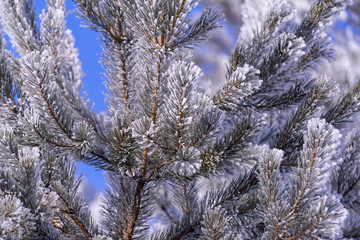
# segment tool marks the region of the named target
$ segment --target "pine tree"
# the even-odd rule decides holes
[[[107,113],[96,115],[79,92],[82,86],[82,72],[71,31],[66,28],[65,0],[47,0],[47,6],[40,16],[38,27],[32,0],[1,0],[0,11],[3,34],[0,38],[0,140],[0,239],[9,239],[229,239],[360,239],[360,203],[358,194],[360,185],[360,149],[359,134],[350,127],[360,109],[360,80],[344,92],[332,78],[315,73],[323,61],[332,59],[334,54],[327,29],[333,18],[349,4],[350,0],[317,0],[300,23],[295,21],[293,8],[285,1],[277,1],[269,11],[266,18],[250,38],[239,38],[231,53],[224,83],[212,93],[206,93],[201,70],[192,61],[192,49],[208,39],[211,30],[218,28],[223,17],[215,8],[207,8],[196,20],[188,17],[198,0],[75,0],[78,16],[93,30],[99,33],[103,42],[102,64],[106,72]],[[99,225],[92,219],[83,197],[78,191],[81,179],[75,179],[75,161],[82,161],[98,169],[106,170],[109,187],[106,191]],[[5,41],[5,35],[10,39],[11,47]]]

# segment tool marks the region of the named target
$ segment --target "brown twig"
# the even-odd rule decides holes
[[[213,103],[214,107],[216,105],[221,101],[229,94],[235,89],[233,88],[235,88],[240,84],[244,81],[243,80],[239,80],[239,82],[238,80],[234,86],[233,86],[224,94]]]
[[[2,191],[3,195],[4,196],[8,195],[8,194],[4,188],[2,188],[4,187],[0,185],[0,190]]]
[[[301,116],[300,116],[298,120],[293,123],[293,124],[286,134],[281,144],[280,145],[279,149],[283,149],[286,143],[286,141],[290,135],[299,123],[303,120],[310,109],[310,108],[312,105],[320,95],[323,92],[319,91],[318,91],[313,98],[312,98],[307,107]]]
[[[125,240],[131,240],[136,224],[140,211],[141,205],[142,196],[142,192],[145,186],[146,182],[145,180],[144,182],[144,178],[146,174],[147,161],[148,159],[147,153],[147,149],[145,148],[144,148],[142,156],[142,170],[141,168],[142,175],[142,179],[138,180],[136,190],[134,196],[133,204],[128,223],[124,231],[125,232],[124,239]]]
[[[183,101],[184,88],[184,84],[181,85],[180,99],[180,103],[179,118],[177,125],[177,131],[176,129],[177,139],[177,145],[176,149],[179,150],[180,148],[180,142],[181,132],[180,127],[182,119],[183,113],[183,105],[182,101]]]
[[[54,142],[49,139],[45,136],[41,134],[39,130],[34,126],[33,127],[34,130],[40,138],[44,141],[50,144],[54,145],[58,147],[65,148],[74,148],[77,146],[73,145],[65,145]]]
[[[277,236],[282,240],[291,240],[304,237],[304,236],[310,232],[320,223],[321,219],[321,217],[325,217],[325,214],[321,215],[320,214],[317,218],[317,221],[308,229],[302,233],[298,235],[294,236],[286,237]]]
[[[153,106],[152,111],[151,118],[154,124],[156,122],[157,110],[157,99],[159,87],[160,82],[161,68],[161,63],[162,59],[160,54],[158,55],[157,70],[157,75],[155,84],[156,84],[154,89],[153,92]]]
[[[268,207],[271,211],[271,199],[272,201],[271,196],[272,192],[271,189],[271,185],[270,170],[270,166],[268,161],[267,165],[267,169],[268,185],[269,190],[268,197]]]
[[[302,189],[296,200],[289,218],[289,220],[286,226],[281,235],[282,237],[285,235],[293,220],[293,216],[294,216],[297,210],[299,204],[308,185],[313,172],[313,167],[315,162],[317,147],[315,144],[313,151],[311,160],[309,168],[309,175],[307,179],[306,180],[305,186]],[[320,142],[321,138],[321,136],[318,137],[318,142]]]
[[[66,136],[71,140],[72,138],[71,133],[68,132],[65,128],[60,122],[52,108],[45,94],[43,89],[42,84],[38,83],[38,86],[40,90],[40,95],[41,95],[43,99],[46,104],[48,110],[50,114],[55,122]]]
[[[174,33],[175,27],[180,15],[180,14],[184,7],[185,1],[186,0],[182,0],[182,1],[178,10],[173,20],[172,27],[171,26],[171,31],[166,41],[165,42],[165,48],[167,44],[168,44],[172,37]]]
[[[70,217],[83,233],[89,240],[93,237],[81,221],[75,216],[74,211],[70,208],[66,208],[68,209],[61,209],[60,212],[64,213],[70,216]]]

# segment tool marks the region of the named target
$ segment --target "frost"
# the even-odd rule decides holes
[[[6,196],[0,198],[0,232],[4,233],[8,232],[12,232],[15,229],[19,228],[21,223],[23,225],[26,220],[27,215],[29,214],[29,210],[25,208],[24,208],[20,200],[13,196],[8,195],[4,195]],[[17,234],[21,234],[21,231],[20,233]]]
[[[331,69],[324,70],[336,76],[326,77],[317,72],[321,63],[334,57],[331,44],[338,45],[336,34],[328,32],[327,25],[336,20],[333,16],[345,8],[349,1],[316,1],[310,11],[308,1],[281,0],[275,1],[245,0],[240,3],[232,0],[216,1],[221,6],[231,6],[228,23],[242,22],[238,41],[228,57],[232,37],[219,30],[209,42],[224,46],[219,55],[214,56],[200,47],[201,56],[192,54],[193,49],[209,39],[209,33],[220,26],[222,15],[214,8],[202,9],[206,1],[190,15],[199,1],[121,0],[91,1],[75,0],[78,15],[89,29],[97,31],[103,44],[102,65],[105,71],[107,112],[96,114],[81,92],[83,74],[72,32],[66,28],[65,0],[50,0],[38,19],[31,0],[0,0],[1,25],[12,46],[10,50],[2,35],[0,41],[0,228],[0,238],[15,239],[43,238],[48,239],[199,239],[328,239],[353,238],[359,235],[358,192],[360,146],[357,133],[347,135],[353,128],[354,113],[359,112],[360,85],[357,81],[358,73],[353,69],[357,62],[357,56],[342,62],[341,50]],[[108,184],[102,199],[100,226],[92,218],[80,189],[81,178],[77,178],[75,161],[80,161],[107,172]],[[202,56],[212,56],[210,60],[221,67],[205,77],[195,62],[202,66]],[[352,38],[347,47],[356,55],[358,48],[357,37],[349,35],[344,39]],[[212,90],[203,78],[211,78],[221,86]],[[155,224],[161,228],[149,232],[149,225]],[[343,86],[350,86],[345,95]]]

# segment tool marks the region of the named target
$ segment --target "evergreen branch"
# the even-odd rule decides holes
[[[45,188],[49,188],[51,183],[53,172],[53,168],[51,168],[50,173],[48,175],[48,179],[46,180],[48,180],[46,184],[45,183]]]
[[[93,11],[91,7],[89,9],[87,6],[85,2],[82,6],[83,11],[86,12],[87,19],[93,24],[102,29],[117,43],[118,43],[121,49],[125,48],[125,44],[123,39],[124,35],[123,33],[124,31],[124,27],[119,15],[117,15],[117,22],[118,28],[117,35],[115,29],[110,25],[109,27],[105,24],[98,21],[92,17],[89,11]],[[126,59],[122,50],[121,52],[120,50],[121,71],[122,69],[121,77],[122,75],[123,94],[125,109],[129,111],[129,104],[128,83],[129,82],[128,75]],[[106,20],[107,20],[105,15],[100,11],[101,16]],[[118,10],[117,8],[118,12],[120,12],[119,8]],[[92,13],[95,14],[95,12]]]
[[[143,177],[145,177],[147,170],[146,171],[148,157],[147,154],[148,154],[147,152],[147,148],[144,148],[142,156],[142,171],[141,169]]]
[[[269,192],[268,195],[268,207],[271,211],[272,206],[271,208],[271,203],[272,199],[271,197],[272,195],[271,180],[270,166],[270,162],[268,160],[267,165],[267,180]]]
[[[206,129],[202,135],[194,140],[189,146],[186,147],[189,148],[193,147],[206,136],[209,132],[212,126],[212,124],[208,123]]]
[[[46,104],[46,106],[51,116],[55,122],[66,136],[67,136],[69,140],[73,140],[72,139],[71,133],[68,132],[60,122],[58,118],[56,116],[46,96],[45,95],[42,85],[39,82],[38,85],[40,92],[41,96]]]
[[[111,29],[115,29],[111,26],[109,27],[97,20],[100,20],[93,17],[99,17],[97,16],[98,14],[93,10],[95,9],[99,9],[99,6],[91,6],[87,5],[86,1],[78,2],[81,0],[73,0],[81,9],[85,14],[86,18],[85,19],[84,15],[82,16],[83,20],[88,21],[96,26],[101,28],[112,38],[116,41],[120,43],[122,43],[122,40],[120,36],[116,36]],[[99,12],[100,15],[106,20],[107,20],[105,16],[101,13],[103,12]]]
[[[1,234],[4,236],[12,233],[13,233],[17,232],[19,229],[17,226],[16,228],[14,228],[11,230],[7,232]]]
[[[336,119],[337,118],[344,113],[345,110],[350,106],[350,102],[346,102],[335,116],[333,116],[333,118],[328,119],[328,121],[329,123]]]
[[[73,140],[70,132],[66,130],[64,126],[60,123],[60,121],[57,117],[48,99],[45,94],[42,84],[39,82],[38,81],[37,86],[38,86],[41,98],[43,99],[50,114],[50,115],[56,124],[67,137],[71,142]],[[77,146],[74,145],[65,145],[56,143],[49,139],[45,136],[41,134],[39,130],[34,126],[33,127],[33,128],[39,137],[45,141],[53,145],[60,147],[69,147],[73,148]],[[35,66],[34,69],[36,72],[37,77],[41,77],[39,75],[39,71],[37,66]]]
[[[179,8],[173,20],[172,26],[171,27],[171,31],[168,37],[165,42],[164,46],[166,47],[167,43],[168,44],[172,37],[174,33],[175,27],[178,20],[181,12],[182,12],[185,5],[186,0],[182,0]],[[162,43],[159,44],[162,45]]]
[[[74,211],[70,208],[66,208],[68,209],[61,209],[60,212],[64,213],[70,216],[70,217],[83,233],[87,238],[88,240],[92,239],[93,236],[90,233],[82,222],[78,219],[74,213]]]
[[[302,86],[302,83],[296,83],[294,87],[291,88],[285,92],[280,95],[281,96],[277,95],[269,97],[265,97],[256,102],[252,103],[254,102],[249,101],[249,103],[239,103],[239,106],[243,108],[253,108],[257,110],[283,109],[287,108],[292,105],[297,103],[303,99],[304,99],[308,90],[310,84],[306,84],[305,86]]]
[[[8,195],[8,194],[4,188],[2,188],[4,187],[0,185],[0,190],[2,191],[3,195],[1,196],[5,196]]]
[[[313,149],[312,156],[310,163],[309,170],[309,177],[308,175],[305,181],[305,185],[301,190],[301,191],[296,200],[291,213],[290,214],[289,220],[287,222],[286,226],[281,235],[281,237],[284,237],[293,220],[293,217],[296,212],[296,211],[305,191],[306,190],[312,176],[313,172],[313,168],[315,161],[316,153],[317,149],[317,145],[315,145]],[[321,134],[318,138],[318,142],[320,143],[321,138]]]
[[[152,23],[151,28],[152,26],[153,37],[155,41],[156,44],[159,44],[158,38],[157,34],[158,36],[156,29],[155,24],[154,26],[155,22],[154,16],[152,13],[151,17]],[[152,1],[152,6],[153,4],[153,0]]]
[[[319,106],[321,102],[324,102],[328,97],[332,89],[332,88],[328,86],[328,81],[326,77],[321,77],[319,81],[313,86],[301,103],[300,103],[296,112],[286,124],[281,134],[278,142],[273,146],[279,149],[283,150],[291,137],[300,130],[298,129],[305,126],[305,122],[308,118],[312,116]],[[296,150],[298,146],[302,146],[298,143],[296,147],[289,151],[285,152],[284,157],[288,156],[290,154]]]
[[[105,155],[99,154],[99,153],[95,151],[91,151],[90,153],[100,159],[101,159],[106,162],[109,163],[111,162],[109,158],[108,159]]]
[[[4,25],[10,29],[6,29],[9,36],[15,40],[14,43],[17,51],[24,50],[27,52],[31,52],[31,51],[36,49],[36,39],[37,30],[36,26],[34,6],[30,6],[33,5],[33,1],[15,2],[11,0],[4,1],[3,0],[1,4],[0,9],[3,8],[3,13],[2,20],[7,22],[9,26]],[[28,7],[29,12],[25,11],[26,16],[20,16],[17,10],[17,6],[20,9],[24,7]],[[30,33],[31,40],[25,37],[29,37],[29,34],[25,34],[26,32]],[[19,3],[19,6],[15,5]],[[8,15],[12,15],[11,17]],[[19,47],[19,49],[16,48]]]
[[[211,30],[218,27],[217,23],[221,20],[221,17],[215,9],[209,8],[211,9],[206,9],[203,13],[195,22],[191,23],[186,34],[180,39],[171,43],[169,40],[170,45],[168,49],[172,50],[179,46],[180,46],[188,42],[195,44],[204,37],[205,34]]]
[[[280,102],[280,101],[276,103],[264,105],[260,105],[254,104],[255,105],[249,104],[241,104],[238,106],[245,108],[254,108],[259,110],[270,109],[278,108],[280,107],[294,102],[294,100],[296,101],[299,97],[300,96],[295,96],[293,97],[288,99]],[[304,96],[305,96],[305,94],[301,95]]]
[[[153,170],[145,179],[146,182],[151,181],[151,177],[155,175],[159,170],[165,166],[166,166],[176,161],[177,160],[170,160],[172,161],[168,161],[160,163],[158,166],[156,166]]]
[[[130,218],[124,232],[125,232],[124,240],[131,240],[139,215],[141,206],[142,196],[142,192],[145,186],[146,182],[144,179],[146,174],[147,160],[147,150],[148,149],[144,148],[142,156],[142,166],[141,170],[142,174],[142,179],[138,180],[135,192],[133,201],[133,205],[130,214]]]
[[[236,87],[242,83],[242,80],[240,80],[236,82],[235,85],[231,86],[231,88],[213,103],[214,106],[218,104],[217,103],[221,101],[236,88],[238,88]]]
[[[237,67],[246,63],[258,67],[259,66],[255,65],[261,62],[261,60],[257,58],[264,56],[262,54],[268,50],[269,46],[273,41],[275,39],[275,35],[279,29],[282,23],[286,21],[292,13],[287,4],[277,4],[272,7],[263,23],[262,24],[261,29],[254,34],[254,37],[249,40],[249,42],[240,42],[240,38],[236,44],[235,48],[231,55],[229,66],[231,66],[228,70],[227,76],[229,76],[235,71]]]
[[[139,22],[140,22],[137,15],[137,11],[136,11],[133,6],[135,6],[129,2],[125,1],[121,1],[124,5],[125,3],[125,8],[128,8],[132,13],[132,17],[133,17],[135,21],[133,23],[134,25],[140,29],[140,30],[144,35],[157,50],[161,50],[161,48],[157,43],[157,38],[155,38],[155,40],[151,38],[150,34],[148,34],[146,30],[143,28]]]
[[[333,125],[337,127],[341,127],[342,126],[341,122],[346,122],[346,118],[350,116],[354,113],[360,111],[360,108],[358,103],[358,99],[360,95],[360,81],[359,81],[354,85],[353,85],[341,99],[341,100],[328,110],[328,112],[324,115],[323,116],[326,120],[328,123],[332,123]]]
[[[341,127],[337,121],[340,118],[352,107],[354,112],[359,111],[357,107],[356,106],[357,96],[360,92],[360,81],[354,85],[337,104],[330,108],[326,114],[321,116],[327,121],[327,122],[332,124],[337,127]],[[304,142],[302,141],[294,147],[289,151],[285,152],[283,157],[285,158],[290,155],[294,152],[299,148],[301,147]],[[279,148],[282,149],[286,143],[286,138],[288,138],[290,135],[292,131],[289,130],[289,131],[287,135],[284,139]],[[293,131],[297,124],[295,121],[293,126],[292,130],[293,128]],[[285,163],[282,163],[282,166],[289,166]],[[314,102],[312,99],[309,103]],[[297,166],[292,164],[291,164],[291,166]],[[319,97],[321,93],[319,92]]]
[[[57,143],[51,140],[45,136],[41,134],[39,130],[34,126],[32,126],[36,134],[44,141],[48,143],[57,147],[66,148],[74,148],[77,146],[73,145],[65,145]]]
[[[165,150],[176,151],[178,150],[175,148],[167,147],[160,144],[154,140],[151,136],[147,135],[146,136],[148,140],[149,140],[158,147]]]
[[[156,120],[158,103],[157,104],[158,98],[157,100],[158,96],[159,86],[160,85],[161,65],[162,58],[160,54],[158,55],[157,70],[157,75],[155,83],[155,87],[153,91],[153,104],[151,115],[152,122],[155,123]]]
[[[245,65],[236,69],[236,70],[226,77],[226,82],[219,91],[217,91],[213,98],[213,105],[219,105],[220,109],[229,111],[238,109],[241,105],[243,101],[246,97],[251,95],[260,88],[263,81],[259,78],[260,71],[247,64],[243,64]]]
[[[304,106],[299,106],[299,110],[302,112],[297,112],[294,116],[295,120],[294,118],[293,123],[290,128],[286,133],[281,143],[280,144],[279,149],[283,149],[284,145],[285,145],[287,140],[291,134],[299,124],[305,120],[308,113],[310,113],[312,107],[316,100],[320,98],[321,94],[323,94],[322,89],[315,89],[315,91],[314,93],[309,94],[311,97],[309,102]],[[316,90],[318,90],[320,91],[316,91]]]
[[[186,184],[183,185],[184,189],[184,192],[185,206],[187,212],[188,212],[190,208],[189,207],[189,202],[188,198],[187,194],[188,196],[187,191]]]
[[[123,82],[123,90],[125,105],[125,109],[129,110],[129,102],[128,104],[129,98],[127,86],[127,80],[126,65],[125,59],[123,54],[121,54],[120,57],[122,64],[121,69],[122,67],[123,74],[122,72]]]
[[[285,240],[291,240],[301,238],[303,237],[310,232],[316,228],[316,227],[320,222],[322,217],[325,217],[324,213],[323,215],[319,215],[317,218],[317,221],[308,229],[302,233],[298,235],[294,236],[286,237],[278,236],[280,239]]]
[[[252,119],[251,112],[249,115],[243,118],[240,122],[236,122],[233,131],[229,132],[221,139],[217,141],[215,145],[210,148],[210,152],[204,152],[202,156],[202,168],[205,169],[210,168],[210,164],[213,162],[211,158],[214,156],[218,156],[223,162],[219,162],[218,163],[216,159],[216,165],[219,165],[233,156],[232,154],[236,154],[241,152],[242,147],[246,146],[246,142],[253,138],[258,129],[260,129],[260,121]],[[239,147],[240,149],[236,148]]]
[[[128,110],[129,108],[128,104],[129,98],[127,84],[128,86],[128,76],[126,68],[126,64],[125,57],[122,51],[121,51],[120,55],[122,74],[121,72],[122,77],[123,89],[123,96],[125,104],[125,109]],[[118,31],[120,35],[117,41],[121,47],[125,47],[123,45],[122,34],[123,36],[123,27],[121,22],[119,18],[118,19]]]
[[[14,233],[20,230],[20,227],[16,227],[7,232],[1,234],[3,235],[3,236]],[[20,223],[19,222],[19,226],[23,225],[26,221],[28,217],[29,214],[27,213],[22,219]]]
[[[99,138],[104,141],[104,142],[109,143],[109,140],[105,138],[103,134],[101,133],[96,125],[97,124],[92,124],[93,121],[92,120],[87,114],[83,112],[84,111],[67,96],[65,94],[64,97],[70,104],[71,108],[77,112],[80,116],[87,120],[88,123],[91,123],[91,125]]]
[[[255,182],[256,178],[254,176],[248,183],[233,194],[231,195],[219,202],[213,207],[211,208],[213,209],[216,207],[223,205],[232,200],[240,194],[246,190]],[[183,237],[184,237],[190,233],[195,231],[198,226],[200,225],[201,221],[201,219],[191,224],[190,227],[189,227],[183,231],[177,234],[175,237],[171,238],[171,240],[179,240]]]
[[[360,183],[360,175],[349,187],[342,195],[345,197],[348,193],[350,193],[357,184],[359,181]]]
[[[219,206],[225,204],[230,201],[237,197],[242,193],[246,191],[258,181],[254,174],[250,174],[247,180],[248,182],[243,186],[237,190],[235,191],[230,195],[226,198],[219,202],[216,206]],[[256,167],[253,168],[256,169]],[[252,171],[254,171],[253,169]]]
[[[345,139],[344,148],[342,153],[344,160],[338,172],[339,179],[338,177],[337,182],[337,192],[343,195],[344,197],[348,195],[359,182],[360,180],[360,173],[359,169],[360,165],[359,158],[360,149],[359,140],[359,134],[357,133],[354,134],[349,132]]]
[[[294,147],[289,151],[284,153],[283,158],[285,158],[290,155],[302,146],[303,146],[304,142],[305,141],[302,141]],[[281,166],[290,166],[285,163],[282,163]],[[297,166],[297,164],[295,165],[290,165],[293,166]]]
[[[313,32],[318,28],[324,25],[324,23],[328,23],[333,16],[338,12],[339,12],[348,5],[349,5],[350,1],[344,0],[346,1],[342,1],[322,0],[317,0],[311,7],[310,11],[303,20],[300,25],[296,30],[296,35],[300,36],[304,38],[305,42],[309,42],[314,36]]]
[[[123,145],[125,133],[125,129],[123,126],[122,131],[122,132],[118,148],[118,150],[121,160],[123,157]]]
[[[181,86],[180,99],[180,106],[179,115],[179,119],[177,123],[176,132],[176,143],[177,141],[176,149],[179,150],[180,148],[180,136],[181,138],[180,126],[182,119],[183,115],[183,111],[184,105],[183,107],[184,89],[184,85],[182,82]]]
[[[150,36],[150,35],[146,33],[146,31],[140,26],[142,25],[138,25],[138,26],[147,38],[154,46],[156,49],[161,50],[158,44],[155,42],[154,41]]]
[[[219,193],[220,199],[214,198],[216,199],[209,199],[216,202],[213,203],[209,203],[205,204],[210,207],[208,208],[214,210],[217,207],[225,205],[244,192],[249,190],[253,184],[257,182],[256,171],[258,166],[255,166],[248,175],[243,178],[239,178],[230,183],[227,189],[223,190]],[[165,239],[174,240],[179,240],[182,238],[195,231],[196,229],[201,223],[203,215],[201,213],[197,215],[198,219],[190,224],[191,225],[184,226],[180,232],[176,232],[175,236],[170,237]]]
[[[125,233],[124,240],[131,240],[136,224],[140,211],[142,190],[144,189],[145,183],[146,182],[140,181],[142,182],[138,182],[137,185],[134,197],[134,201],[130,215],[130,219],[128,224],[125,229]]]
[[[311,68],[316,68],[322,59],[330,59],[332,53],[323,24],[328,25],[331,18],[348,4],[350,0],[317,0],[300,24],[294,22],[292,8],[284,0],[274,4],[265,20],[247,41],[241,42],[250,26],[246,23],[229,61],[224,85],[208,97],[199,82],[201,70],[193,64],[187,51],[208,37],[208,32],[217,27],[221,17],[215,9],[204,10],[200,17],[192,21],[188,15],[198,0],[72,0],[78,4],[78,12],[89,28],[101,34],[105,45],[102,63],[106,71],[108,111],[103,115],[94,114],[80,95],[82,72],[73,37],[65,25],[65,0],[47,0],[47,7],[40,16],[41,26],[38,33],[32,0],[0,0],[0,17],[13,47],[0,43],[0,157],[2,161],[0,165],[0,211],[6,215],[0,227],[5,238],[104,238],[128,240],[148,239],[149,227],[170,226],[150,236],[151,240],[196,238],[207,239],[292,239],[315,238],[337,239],[346,236],[354,237],[357,233],[358,217],[352,208],[357,204],[354,193],[360,182],[357,163],[359,149],[347,144],[342,156],[338,155],[341,146],[341,135],[337,128],[352,120],[352,113],[359,112],[360,80],[320,119],[309,118],[322,112],[320,108],[332,93],[332,85],[323,77],[315,84],[311,79]],[[80,160],[108,171],[109,187],[106,191],[101,222],[104,232],[98,232],[82,197],[78,194],[80,179],[76,181],[73,160]],[[152,208],[158,191],[167,197],[159,206],[162,218],[157,218],[157,212]],[[200,178],[212,174],[211,179],[199,189]],[[269,148],[278,148],[259,157],[258,152]],[[278,131],[273,120],[286,121]],[[326,187],[337,184],[337,194]],[[298,168],[291,168],[296,159]],[[231,180],[228,185],[223,178]]]
[[[247,125],[243,130],[239,136],[225,149],[225,153],[228,152],[233,149],[233,147],[240,143],[241,141],[244,137],[246,133],[248,133],[249,130],[251,130],[251,126],[249,125]]]
[[[82,208],[84,203],[83,203],[81,198],[78,198],[76,193],[80,183],[81,175],[77,181],[74,181],[75,170],[73,163],[66,162],[66,160],[60,163],[60,167],[65,174],[61,180],[61,184],[54,186],[55,191],[57,195],[63,204],[65,208],[60,208],[60,213],[65,214],[71,218],[75,224],[84,235],[89,240],[93,238],[96,233],[96,230],[92,229],[91,221],[87,223],[88,219],[85,217],[88,217],[84,213]]]
[[[182,231],[175,236],[176,237],[171,238],[171,240],[180,240],[184,237],[190,233],[194,232],[197,227],[201,224],[201,220],[199,220],[197,221],[193,223],[192,223],[190,227]]]

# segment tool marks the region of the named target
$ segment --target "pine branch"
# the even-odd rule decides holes
[[[348,122],[351,120],[349,118],[353,116],[353,114],[359,112],[360,108],[358,103],[358,99],[360,95],[360,81],[357,82],[357,83],[353,85],[343,97],[321,117],[325,118],[328,123],[331,123],[336,127],[340,128],[344,126],[344,123]]]
[[[180,101],[179,115],[178,119],[179,118],[176,129],[176,149],[179,150],[180,148],[180,144],[181,132],[180,127],[182,120],[183,115],[183,111],[184,105],[183,107],[184,90],[184,84],[181,84],[181,88],[180,97],[179,101]]]
[[[342,139],[340,133],[330,123],[346,132],[354,113],[360,111],[359,103],[360,82],[355,85],[319,119],[309,119],[321,113],[321,106],[325,104],[334,90],[330,81],[323,76],[315,83],[311,76],[322,60],[331,59],[333,52],[324,28],[351,0],[317,0],[299,25],[293,19],[294,12],[286,0],[275,3],[265,19],[247,40],[242,39],[250,26],[244,17],[243,32],[231,54],[224,83],[219,89],[207,95],[200,80],[202,71],[191,62],[190,50],[209,38],[210,30],[217,28],[222,17],[214,8],[205,9],[196,20],[191,20],[189,13],[197,4],[198,0],[73,0],[77,5],[78,14],[89,28],[101,34],[104,45],[102,63],[105,70],[108,112],[96,115],[80,95],[82,72],[73,38],[65,23],[65,0],[48,0],[46,9],[40,16],[41,23],[38,29],[32,0],[2,0],[0,4],[1,23],[13,46],[8,52],[6,42],[0,40],[0,193],[0,211],[5,217],[0,227],[6,238],[26,238],[143,239],[261,239],[303,239],[307,238],[336,239],[346,236],[355,237],[358,217],[354,210],[358,204],[354,194],[360,180],[357,147],[346,143],[343,155],[339,152]],[[78,193],[80,179],[76,180],[74,162],[80,160],[107,171],[109,187],[105,192],[101,223],[104,231],[101,236],[87,209],[84,199]],[[152,209],[159,195],[164,197],[158,208]],[[150,236],[150,228],[165,227]]]
[[[153,123],[157,122],[156,121],[157,112],[158,104],[158,94],[161,77],[161,66],[162,58],[160,54],[159,54],[157,58],[157,63],[156,68],[157,66],[156,73],[156,77],[155,84],[153,92],[153,98],[152,107],[151,118]]]
[[[48,143],[57,147],[64,148],[74,148],[77,146],[73,145],[66,145],[58,143],[55,142],[51,140],[42,134],[36,126],[33,126],[33,129],[38,136],[44,141],[47,143]]]
[[[131,211],[129,222],[126,228],[125,229],[125,235],[124,240],[128,240],[132,239],[132,237],[138,216],[140,212],[141,200],[141,195],[143,188],[144,190],[145,183],[143,182],[138,182],[137,185],[134,197],[134,201],[133,199],[134,204],[132,208],[132,213]]]
[[[140,180],[137,181],[137,183],[135,192],[132,202],[133,200],[133,205],[130,214],[127,226],[126,226],[124,231],[125,233],[124,240],[131,240],[134,232],[139,215],[141,206],[142,204],[142,193],[146,184],[146,181],[144,181],[145,175],[146,177],[148,156],[146,147],[144,148],[142,156],[142,164],[141,171],[142,175]]]
[[[309,167],[309,174],[305,177],[307,177],[305,180],[305,184],[301,190],[300,193],[295,201],[295,203],[293,207],[293,209],[290,214],[289,220],[288,220],[286,225],[285,228],[281,234],[282,239],[283,238],[287,232],[292,223],[294,214],[295,214],[298,208],[298,206],[304,194],[307,189],[309,182],[312,177],[313,171],[313,167],[315,163],[315,159],[317,151],[317,145],[315,145],[312,152],[312,156]],[[318,140],[318,145],[320,145],[321,136],[319,136],[317,140]]]
[[[55,122],[56,124],[68,138],[70,140],[72,140],[72,137],[70,132],[68,132],[60,122],[50,104],[46,96],[45,95],[44,90],[41,83],[38,83],[39,91],[40,89],[41,96],[43,99],[51,116]]]
[[[322,77],[311,89],[307,94],[304,99],[299,105],[297,110],[288,122],[286,123],[285,127],[277,141],[277,142],[274,146],[279,149],[289,148],[285,146],[292,140],[290,138],[296,139],[296,135],[305,125],[305,121],[311,117],[316,111],[319,108],[320,104],[324,102],[328,97],[331,92],[332,88],[329,86],[328,81],[325,77]],[[295,148],[285,152],[284,157],[288,156],[291,153],[295,151],[296,147]],[[301,146],[296,142],[295,142],[296,146]]]
[[[74,211],[70,208],[66,209],[63,209],[59,211],[63,213],[64,213],[70,216],[71,218],[79,228],[89,240],[92,239],[93,236],[91,235],[82,222],[74,215]]]
[[[254,167],[250,172],[234,180],[224,189],[220,189],[219,192],[208,192],[204,199],[202,203],[206,208],[211,210],[224,205],[230,202],[240,195],[250,190],[250,189],[257,181],[256,174],[255,172],[258,167]],[[201,210],[201,212],[197,213],[192,216],[192,221],[189,222],[189,219],[185,216],[175,225],[173,225],[174,229],[168,229],[166,234],[162,235],[163,239],[179,240],[193,232],[200,226],[202,220],[202,216],[205,210]]]
[[[200,17],[190,24],[187,30],[181,38],[173,41],[169,41],[167,45],[167,49],[172,50],[183,46],[187,47],[187,45],[196,45],[202,40],[206,39],[206,34],[210,31],[214,29],[219,27],[218,22],[222,20],[222,18],[218,12],[214,8],[209,8],[204,11]]]
[[[128,65],[127,59],[124,53],[124,49],[132,44],[130,43],[131,39],[125,39],[129,37],[127,33],[128,31],[123,14],[120,9],[119,6],[111,5],[117,12],[116,18],[117,30],[111,25],[109,25],[108,20],[104,13],[105,10],[101,9],[98,5],[90,6],[85,2],[78,5],[81,9],[81,11],[79,10],[84,21],[87,21],[96,26],[97,27],[89,27],[96,30],[102,34],[105,39],[111,39],[111,41],[115,41],[118,45],[120,49],[120,55],[121,67],[122,87],[124,103],[125,110],[129,111],[129,91],[128,87],[129,83],[129,73],[127,69]],[[108,47],[110,51],[111,47],[111,43],[104,41],[106,45],[110,45]],[[93,9],[99,9],[98,13]]]
[[[325,217],[325,215],[321,215],[317,217],[317,221],[308,229],[302,233],[298,235],[294,236],[286,237],[278,236],[280,239],[285,240],[289,240],[301,238],[306,236],[305,235],[314,230],[319,223],[320,223],[321,219],[321,218]]]

